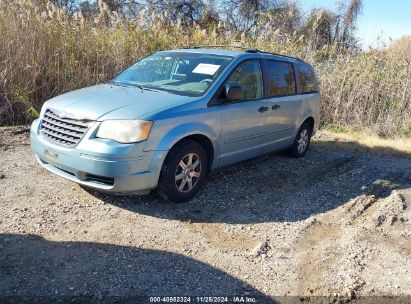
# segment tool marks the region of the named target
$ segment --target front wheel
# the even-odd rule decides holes
[[[206,153],[202,146],[194,141],[188,140],[182,142],[171,149],[162,169],[159,184],[159,190],[165,194],[168,198],[170,200],[177,203],[188,201],[197,193],[204,181],[207,171],[208,158]]]
[[[290,155],[296,158],[299,158],[304,157],[308,150],[312,133],[312,125],[306,122],[300,127],[293,144],[289,150]]]

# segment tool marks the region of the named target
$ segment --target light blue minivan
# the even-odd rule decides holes
[[[224,50],[214,47],[195,48],[158,52],[142,59],[106,83],[70,92],[51,99],[44,104],[39,118],[33,122],[31,129],[31,145],[40,164],[53,173],[88,187],[114,193],[145,194],[157,188],[172,201],[179,202],[190,200],[200,188],[210,170],[278,150],[288,149],[291,156],[303,157],[309,148],[310,138],[315,132],[319,123],[320,101],[319,87],[312,67],[300,59],[263,52],[255,49],[243,50]]]

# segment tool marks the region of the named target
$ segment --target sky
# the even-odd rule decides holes
[[[357,24],[358,29],[356,33],[364,49],[369,47],[367,46],[378,47],[383,45],[375,43],[379,37],[381,42],[388,44],[390,42],[390,38],[394,40],[404,35],[411,35],[411,0],[363,0],[363,8]],[[317,8],[321,7],[333,9],[337,9],[337,0],[298,0],[298,2],[302,4],[303,12],[307,13],[313,8]]]

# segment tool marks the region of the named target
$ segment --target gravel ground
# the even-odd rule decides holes
[[[283,303],[295,298],[300,301],[315,296],[326,296],[344,301],[374,296],[397,296],[407,303],[411,294],[411,155],[394,156],[363,148],[354,142],[345,142],[332,135],[321,133],[314,139],[311,150],[304,159],[291,159],[281,153],[269,155],[214,172],[198,195],[190,203],[172,204],[153,194],[141,197],[108,195],[86,190],[41,168],[35,160],[25,131],[0,129],[0,299],[10,297],[50,299],[67,299],[74,296],[82,302],[105,302],[139,296],[209,296],[232,295],[255,296],[262,302],[269,302],[272,297]]]

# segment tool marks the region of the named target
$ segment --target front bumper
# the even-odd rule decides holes
[[[143,151],[144,143],[130,144],[120,144],[111,140],[96,138],[94,135],[98,126],[98,123],[91,127],[79,144],[75,147],[68,148],[53,143],[48,140],[38,133],[39,123],[39,119],[32,123],[30,134],[31,146],[36,155],[36,158],[40,165],[52,172],[60,176],[80,184],[106,192],[120,193],[145,194],[157,187],[160,170],[166,155],[168,151]],[[55,155],[56,159],[50,159],[50,154]]]

